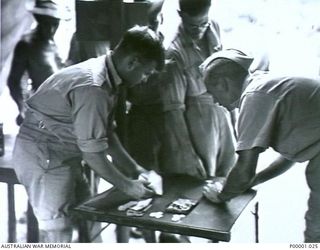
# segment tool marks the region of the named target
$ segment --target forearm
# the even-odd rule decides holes
[[[254,173],[250,172],[244,172],[241,166],[240,165],[236,165],[231,171],[227,179],[224,187],[222,191],[219,196],[222,200],[228,200],[246,191],[250,186],[251,181],[254,177]]]
[[[251,185],[252,186],[254,186],[260,184],[278,176],[290,169],[294,162],[288,160],[281,156],[279,156],[275,161],[270,164],[270,166],[265,169],[257,174],[254,179]]]
[[[92,153],[88,153],[84,152],[83,155],[84,160],[86,161],[90,168],[94,170],[99,176],[115,186],[116,187],[123,191],[127,189],[130,184],[130,179],[120,172],[114,164],[107,159],[106,152]]]
[[[252,181],[255,175],[256,168],[259,152],[260,154],[260,149],[253,149],[251,150],[239,152],[239,156],[237,161],[235,165],[230,172],[228,176],[224,187],[218,197],[222,200],[228,200],[244,192],[249,188]]]
[[[144,171],[144,169],[138,165],[134,159],[130,156],[124,148],[119,140],[119,139],[115,133],[111,133],[111,135],[109,135],[109,143],[108,154],[110,154],[112,158],[115,165],[125,174],[134,178]]]
[[[22,76],[20,78],[11,74],[14,74],[14,72],[13,72],[9,75],[8,80],[8,86],[10,93],[11,96],[16,103],[19,111],[22,111],[23,107],[24,100],[23,99],[23,91],[21,86]]]
[[[27,64],[28,52],[28,48],[23,42],[19,42],[16,47],[12,61],[12,63],[8,78],[8,87],[10,91],[10,94],[14,100],[17,104],[19,111],[23,111],[24,104],[23,95],[23,91],[21,86],[24,82],[26,85],[27,78],[23,76],[25,72],[28,71]]]

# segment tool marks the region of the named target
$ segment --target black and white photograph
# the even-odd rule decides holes
[[[271,249],[320,248],[320,0],[1,0],[0,141],[0,248],[89,248],[122,247],[149,247],[144,243],[156,243],[155,247],[170,247],[237,249]]]

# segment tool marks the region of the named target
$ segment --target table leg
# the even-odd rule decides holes
[[[9,183],[7,184],[8,190],[8,242],[11,243],[16,242],[16,224],[15,205],[14,184],[9,184]]]
[[[80,220],[82,221],[79,220],[77,224],[78,228],[79,238],[79,242],[82,243],[88,243],[92,242],[90,240],[90,234],[88,230],[88,228],[87,221],[85,220]]]
[[[259,202],[256,202],[253,214],[254,215],[255,223],[255,243],[259,243]]]
[[[129,242],[130,234],[130,227],[123,226],[117,225],[116,228],[116,237],[117,243],[127,243]]]
[[[146,243],[154,243],[158,242],[156,240],[156,232],[152,230],[148,230],[142,229],[143,235],[144,238]]]

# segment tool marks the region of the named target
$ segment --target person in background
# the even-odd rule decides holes
[[[214,176],[225,176],[229,171],[228,167],[235,161],[233,132],[226,110],[213,102],[212,96],[207,93],[198,68],[205,58],[222,48],[220,37],[219,25],[214,21],[210,20],[208,15],[211,4],[211,0],[179,0],[180,9],[178,12],[181,18],[181,24],[178,29],[176,36],[167,50],[165,69],[159,74],[150,77],[148,83],[130,89],[129,94],[132,106],[129,112],[129,148],[136,159],[166,175],[175,174],[186,174],[201,179],[205,179]]]
[[[24,103],[26,98],[25,95],[28,89],[29,81],[33,92],[37,90],[40,85],[51,75],[56,72],[64,66],[58,52],[58,49],[54,40],[54,36],[59,25],[61,19],[66,20],[71,18],[67,10],[59,1],[49,0],[37,0],[35,6],[32,10],[34,17],[37,22],[36,28],[29,33],[22,36],[21,40],[17,44],[15,48],[12,64],[8,79],[8,85],[11,95],[18,107],[19,113],[16,119],[16,123],[20,125],[24,119],[25,113],[25,107]]]
[[[305,216],[306,224],[305,235],[305,242],[320,242],[320,187],[319,183],[320,173],[320,121],[320,81],[303,77],[277,76],[267,72],[257,72],[251,75],[248,70],[253,59],[240,51],[232,49],[216,53],[209,57],[201,66],[207,88],[221,105],[225,106],[230,111],[237,107],[239,108],[237,148],[238,160],[227,177],[222,188],[214,183],[204,187],[204,195],[214,203],[226,202],[254,186],[280,175],[290,168],[294,162],[302,162],[309,161],[306,170],[306,178],[310,191],[308,203],[308,209]],[[257,162],[260,154],[270,146],[281,155],[268,167],[256,174]]]
[[[234,148],[234,141],[232,127],[230,122],[230,118],[225,109],[218,105],[214,104],[212,96],[208,94],[198,67],[208,56],[222,49],[222,45],[220,35],[220,28],[217,22],[209,18],[209,10],[211,6],[211,0],[179,0],[180,11],[178,11],[181,21],[177,34],[168,49],[168,58],[177,64],[176,76],[169,89],[163,96],[165,102],[170,106],[174,105],[177,107],[183,103],[185,110],[183,116],[193,148],[200,160],[205,170],[205,175],[201,178],[209,178],[215,176],[227,176],[229,166],[235,161]]]
[[[157,70],[162,70],[164,62],[164,51],[161,41],[155,32],[144,26],[136,26],[127,31],[121,40],[113,51],[108,51],[106,55],[83,62],[66,68],[50,76],[28,100],[25,119],[21,126],[15,142],[13,157],[15,171],[20,182],[25,186],[29,199],[39,223],[40,235],[40,242],[70,242],[72,235],[72,219],[70,208],[88,196],[82,173],[81,163],[82,159],[101,177],[134,199],[138,199],[152,196],[153,192],[148,186],[148,180],[144,181],[138,180],[139,175],[146,172],[127,152],[123,147],[114,131],[113,112],[117,105],[117,98],[124,87],[131,87],[140,83]],[[113,157],[111,162],[107,155]]]

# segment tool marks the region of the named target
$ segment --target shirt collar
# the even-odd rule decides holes
[[[106,54],[106,63],[108,71],[113,79],[113,81],[115,85],[115,87],[118,87],[122,82],[122,80],[119,75],[115,67],[111,57],[113,52],[110,50],[108,50]]]
[[[209,21],[207,29],[204,35],[208,41],[209,45],[210,54],[222,49],[222,46],[218,38],[220,36],[219,35],[212,25],[212,21]],[[195,48],[199,48],[198,47],[194,41],[187,33],[184,28],[182,22],[179,27],[180,31],[179,31],[182,35],[182,41],[185,45],[186,46],[190,46]]]

